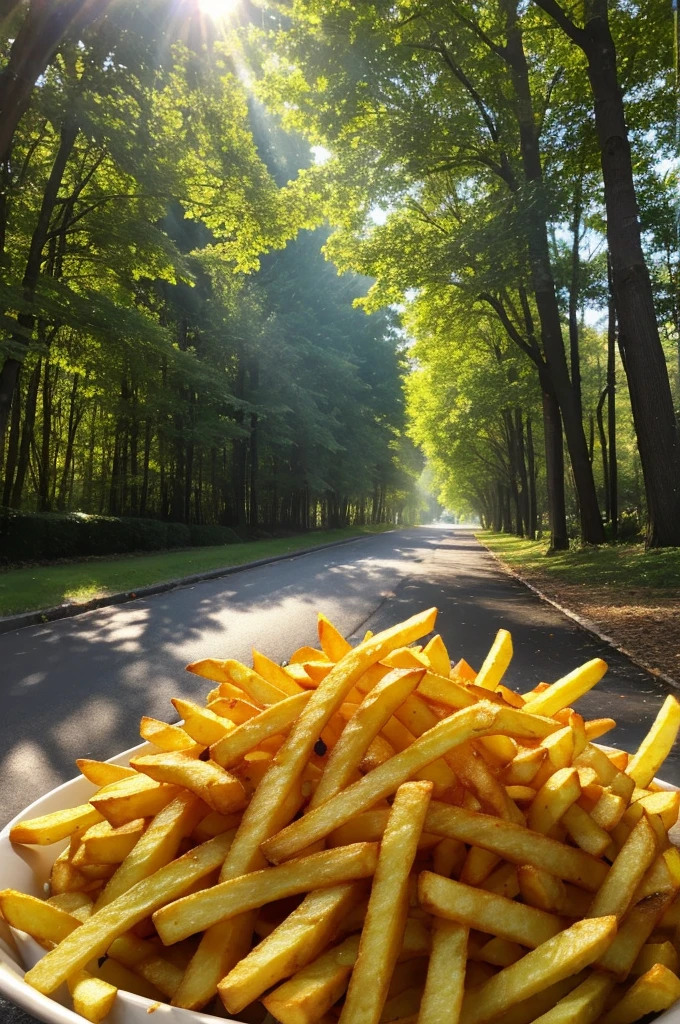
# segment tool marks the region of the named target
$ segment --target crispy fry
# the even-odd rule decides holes
[[[332,662],[337,662],[351,650],[351,646],[348,642],[326,616],[319,612],[317,621],[319,639],[321,647],[328,659]]]
[[[91,798],[90,802],[115,829],[135,819],[152,817],[158,813],[180,794],[181,790],[178,786],[162,784],[136,772],[134,776],[128,777],[105,788]]]
[[[616,918],[610,917],[580,921],[549,939],[536,949],[477,988],[467,992],[464,998],[461,1019],[462,1024],[478,1024],[499,1015],[503,1010],[531,996],[546,987],[576,973],[597,959],[616,934]]]
[[[496,935],[533,949],[553,936],[561,929],[561,922],[556,916],[537,909],[517,903],[510,899],[448,879],[429,871],[422,871],[419,877],[418,894],[421,905],[433,915],[453,920],[479,931]]]
[[[106,820],[97,824],[90,828],[81,836],[78,851],[72,859],[73,866],[80,867],[84,865],[120,864],[131,851],[144,831],[147,823],[145,819],[136,819],[115,830]]]
[[[619,980],[625,980],[643,946],[653,931],[666,908],[671,904],[673,897],[671,893],[660,893],[649,897],[632,907],[621,925],[613,942],[603,955],[599,957],[595,964],[597,968],[611,973]]]
[[[602,1019],[602,1024],[629,1024],[650,1013],[658,1013],[668,1008],[680,998],[680,980],[675,974],[662,964],[656,964],[633,984],[623,997]]]
[[[359,935],[350,935],[347,939],[329,949],[315,960],[261,1000],[272,1015],[283,1024],[315,1024],[342,995],[346,988],[359,948]],[[407,959],[428,954],[430,946],[428,929],[421,922],[408,919],[406,925],[399,959]]]
[[[500,629],[497,634],[490,650],[475,679],[475,685],[490,690],[495,690],[498,686],[510,663],[513,652],[511,634],[506,630]]]
[[[571,672],[554,683],[542,692],[528,698],[527,710],[534,714],[551,716],[562,709],[572,704],[596,685],[607,671],[607,663],[600,659],[593,659]]]
[[[422,653],[427,659],[433,672],[448,678],[451,669],[451,664],[448,651],[440,635],[436,633],[425,647]]]
[[[367,748],[403,701],[414,691],[423,675],[423,670],[396,669],[384,677],[369,693],[345,727],[339,741],[331,753],[322,777],[309,804],[310,810],[334,796],[351,781]]]
[[[402,945],[408,910],[408,879],[432,791],[432,783],[412,782],[403,785],[397,790],[381,845],[356,962],[350,981],[341,1017],[344,1024],[378,1024],[385,1002],[392,973]]]
[[[234,836],[227,833],[197,847],[138,883],[133,889],[98,911],[35,965],[26,975],[27,983],[47,995],[72,974],[83,967],[92,959],[103,955],[114,940],[158,908],[187,890],[192,884],[208,874],[221,864]]]
[[[627,911],[637,887],[645,872],[656,856],[657,846],[655,833],[644,816],[635,827],[614,862],[607,876],[592,903],[587,916],[591,918],[597,918],[612,915],[620,920]]]
[[[257,946],[231,970],[218,986],[219,995],[229,1013],[238,1013],[268,989],[316,958],[334,935],[342,918],[360,902],[366,890],[361,883],[347,883],[311,892],[295,910]]]
[[[608,996],[614,985],[614,980],[606,975],[594,973],[563,998],[552,1008],[535,1020],[533,1024],[593,1024],[601,1014]]]
[[[169,724],[150,717],[143,716],[140,723],[140,734],[141,738],[153,744],[163,751],[182,751],[191,756],[198,757],[202,752],[204,747],[194,741],[181,726]]]
[[[158,782],[182,786],[195,794],[217,812],[225,815],[241,809],[246,803],[245,791],[240,781],[217,764],[193,759],[180,752],[137,756],[131,762],[134,768]]]
[[[426,981],[419,1012],[418,1024],[441,1024],[446,1021],[450,1024],[458,1024],[464,989],[468,929],[461,924],[443,919],[436,919],[433,926],[431,951]]]
[[[259,704],[268,704],[275,703],[286,695],[298,692],[300,688],[293,680],[289,678],[286,689],[273,685],[252,669],[233,659],[221,660],[208,658],[192,663],[186,667],[188,671],[219,683],[231,683],[251,697]]]
[[[256,717],[244,723],[212,745],[210,749],[211,759],[224,768],[230,768],[239,762],[250,751],[257,747],[263,740],[288,730],[292,724],[300,715],[311,697],[312,691],[304,691],[284,699],[263,711]]]
[[[377,844],[361,843],[332,850],[322,851],[276,867],[268,868],[222,882],[211,888],[180,899],[157,911],[154,917],[154,924],[164,944],[171,944],[229,918],[260,907],[267,903],[313,889],[369,877],[374,873],[377,859]]]
[[[279,689],[287,693],[294,691],[290,691],[290,675],[286,672],[284,668],[253,648],[252,654],[253,658],[253,668],[258,674]]]
[[[680,728],[680,703],[673,695],[669,695],[662,706],[649,732],[641,744],[637,752],[630,760],[625,773],[640,787],[647,787],[672,748]]]
[[[73,1002],[74,1011],[95,1024],[108,1015],[112,1009],[117,995],[117,988],[100,978],[95,977],[81,969],[68,979],[68,986]]]
[[[184,720],[183,729],[193,740],[205,746],[210,746],[235,729],[233,723],[206,707],[205,708],[190,701],[173,697],[172,702],[180,717]]]
[[[519,825],[476,812],[432,801],[424,826],[425,831],[456,839],[486,849],[516,864],[531,864],[589,891],[597,891],[607,875],[607,866],[584,852],[567,846],[551,838],[534,833]]]
[[[183,792],[159,812],[112,877],[99,897],[96,904],[98,910],[115,900],[143,879],[152,875],[175,857],[181,840],[193,830],[206,808],[194,794]]]
[[[84,776],[95,785],[101,787],[105,786],[136,774],[133,769],[109,763],[84,758],[76,760],[76,765]]]
[[[60,841],[88,828],[102,820],[102,816],[97,809],[88,803],[68,810],[58,811],[33,819],[22,821],[13,826],[10,831],[10,840],[15,843],[35,845],[50,845]]]
[[[581,787],[577,771],[572,768],[564,768],[555,772],[540,788],[530,806],[527,820],[527,824],[530,829],[545,834],[561,819],[566,810],[576,802],[581,794]]]
[[[58,906],[14,890],[5,890],[0,893],[0,912],[10,926],[26,932],[42,944],[59,943],[82,923],[82,922]]]

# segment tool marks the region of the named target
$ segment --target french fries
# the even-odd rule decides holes
[[[46,899],[7,890],[0,893],[0,912],[9,926],[32,936],[46,951],[25,980],[46,995],[67,983],[75,1011],[95,1022],[112,1013],[119,989],[195,1011],[219,997],[227,1013],[252,1024],[268,1014],[282,1024],[476,1024],[628,1024],[679,999],[680,855],[667,836],[679,817],[680,796],[652,782],[680,729],[680,703],[669,696],[637,753],[609,752],[592,742],[616,724],[610,718],[586,722],[571,706],[602,678],[607,666],[598,658],[520,696],[502,683],[513,652],[510,634],[500,629],[478,674],[462,659],[452,668],[441,636],[425,641],[436,619],[432,608],[353,647],[324,615],[318,619],[320,649],[300,646],[285,668],[255,650],[252,668],[232,659],[195,661],[188,669],[218,685],[204,700],[172,699],[182,721],[175,725],[145,716],[140,731],[157,750],[132,757],[129,768],[83,758],[77,766],[97,790],[87,803],[12,826],[12,842],[57,847]]]

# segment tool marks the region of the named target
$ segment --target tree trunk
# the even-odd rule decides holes
[[[149,483],[149,469],[151,442],[152,433],[150,420],[147,420],[145,426],[144,448],[143,461],[142,479],[139,503],[139,517],[146,517]]]
[[[581,173],[577,179],[575,190],[572,221],[572,250],[568,316],[569,328],[570,358],[571,382],[579,415],[582,420],[582,393],[580,359],[578,315],[580,288],[580,236],[582,209],[582,199],[583,177]]]
[[[527,415],[526,424],[526,442],[527,464],[529,487],[529,534],[532,539],[535,539],[538,531],[538,515],[537,502],[536,479],[535,452],[533,438],[533,431],[531,417]]]
[[[597,421],[599,438],[602,456],[603,479],[603,483],[605,502],[605,517],[608,522],[611,522],[611,514],[610,499],[611,495],[609,477],[609,468],[607,442],[603,419],[603,411],[604,403],[607,397],[608,390],[606,386],[602,391],[597,406]]]
[[[259,464],[258,441],[258,413],[252,412],[250,419],[250,467],[249,523],[250,529],[258,529],[258,480]],[[257,357],[253,357],[250,361],[249,374],[249,380],[251,396],[251,401],[255,400],[259,386],[259,363]]]
[[[609,454],[609,503],[612,540],[616,540],[618,536],[618,475],[616,425],[616,346],[617,324],[616,309],[611,282],[611,270],[609,274],[610,282],[608,309],[608,344],[607,377],[608,408],[607,412],[608,424]]]
[[[68,484],[72,463],[75,438],[82,416],[82,408],[79,413],[76,409],[76,400],[79,378],[78,374],[74,374],[73,383],[70,398],[68,427],[67,432],[67,442],[61,479],[57,501],[57,509],[62,512],[66,506]]]
[[[516,96],[520,144],[524,174],[528,184],[527,199],[521,211],[524,219],[532,276],[532,285],[539,315],[544,351],[553,386],[560,408],[578,496],[582,539],[589,543],[600,544],[605,540],[594,480],[578,405],[569,377],[551,261],[547,225],[547,209],[538,139],[538,130],[532,100],[528,69],[518,12],[518,0],[502,0],[506,16],[506,58],[510,66]]]
[[[524,428],[521,409],[516,407],[515,414],[515,439],[517,455],[517,464],[521,488],[520,497],[524,531],[529,538],[533,540],[535,536],[535,527],[531,524],[530,498],[524,441]]]
[[[40,273],[43,250],[64,172],[78,134],[78,126],[68,123],[62,126],[59,145],[44,192],[41,207],[31,240],[22,285],[24,298],[29,304],[33,300]],[[11,402],[19,369],[24,359],[15,357],[5,359],[0,376],[0,437],[4,438],[9,420]],[[18,330],[12,334],[12,343],[17,350],[28,349],[29,339],[35,323],[35,315],[31,312],[22,312],[17,317]]]
[[[20,391],[20,379],[18,375],[15,386],[15,392],[12,405],[11,423],[5,468],[4,483],[2,497],[2,504],[7,507],[10,502],[15,471],[17,464],[21,420],[20,411],[21,396]]]
[[[17,468],[10,503],[11,507],[18,509],[21,505],[24,484],[30,458],[31,444],[34,434],[38,392],[40,381],[42,361],[39,359],[31,375],[28,386],[20,446],[17,464]]]
[[[612,269],[612,284],[619,327],[619,341],[630,393],[633,416],[642,466],[648,511],[647,543],[651,547],[680,546],[680,443],[668,372],[657,324],[651,282],[643,250],[630,147],[622,93],[619,85],[615,44],[610,30],[607,0],[591,0],[584,29],[577,28],[555,0],[535,0],[553,18],[587,57],[588,75],[594,99],[595,122],[599,142],[607,219],[607,237]]]
[[[564,485],[564,460],[562,426],[559,404],[553,391],[543,390],[543,411],[545,442],[547,486],[551,534],[550,551],[568,550],[569,543],[566,520],[566,507]]]

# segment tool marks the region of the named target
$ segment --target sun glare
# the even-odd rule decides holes
[[[225,21],[233,12],[238,4],[238,0],[198,0],[198,6],[200,11],[215,22]]]

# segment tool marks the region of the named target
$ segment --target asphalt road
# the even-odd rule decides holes
[[[541,681],[551,682],[590,657],[604,657],[610,667],[606,678],[577,707],[588,717],[612,716],[619,723],[606,742],[631,750],[642,738],[667,692],[664,684],[633,665],[627,658],[595,639],[505,573],[467,530],[435,525],[385,534],[198,584],[155,597],[0,636],[2,747],[0,758],[0,824],[6,821],[37,797],[75,774],[74,761],[78,755],[104,759],[138,742],[138,723],[142,714],[173,720],[172,696],[202,697],[209,686],[183,670],[187,662],[204,657],[249,659],[252,646],[281,661],[297,646],[316,642],[316,610],[323,610],[347,637],[356,638],[369,628],[378,630],[428,606],[440,608],[437,626],[454,660],[462,656],[478,669],[499,627],[512,631],[515,655],[504,681],[521,692]],[[680,749],[667,760],[663,777],[680,786]],[[0,1001],[0,1019],[18,1024],[33,1020]]]

